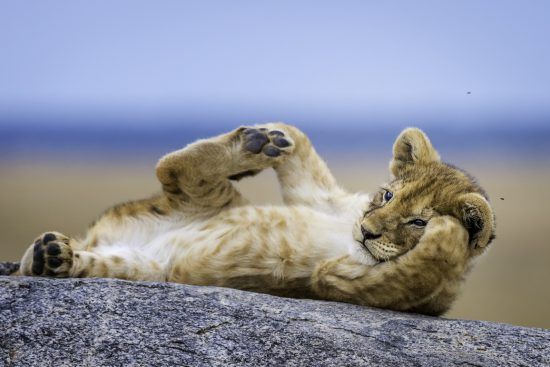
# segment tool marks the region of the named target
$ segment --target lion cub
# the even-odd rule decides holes
[[[448,309],[474,257],[484,251],[493,238],[494,228],[493,212],[482,189],[465,173],[442,162],[424,133],[414,128],[404,130],[395,142],[390,169],[395,178],[373,197],[359,193],[348,193],[340,187],[305,135],[295,127],[280,123],[271,123],[259,126],[239,128],[227,134],[196,142],[163,157],[155,169],[164,193],[152,198],[118,205],[105,212],[88,231],[84,239],[77,240],[56,232],[45,233],[38,237],[23,256],[19,273],[25,275],[60,277],[109,277],[134,280],[167,281],[199,285],[223,286],[287,296],[327,299],[428,314],[440,314]],[[275,169],[282,191],[285,206],[251,206],[230,182],[271,167]]]

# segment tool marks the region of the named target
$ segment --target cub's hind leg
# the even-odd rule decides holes
[[[42,235],[29,247],[22,259],[19,274],[24,275],[58,277],[91,277],[114,278],[133,280],[164,281],[166,277],[164,268],[161,264],[142,255],[138,252],[127,249],[111,251],[105,254],[79,250],[80,244],[58,232],[47,232]]]
[[[166,274],[165,267],[154,260],[150,259],[137,251],[133,251],[129,249],[122,250],[101,253],[85,251],[75,251],[74,255],[73,264],[70,273],[70,277],[86,277],[91,278],[95,277],[106,278],[115,278],[129,280],[158,281],[166,281]]]
[[[245,202],[231,182],[245,176],[256,174],[266,168],[271,167],[283,161],[295,149],[291,138],[283,139],[277,132],[273,132],[265,128],[253,128],[241,127],[229,133],[205,140],[200,140],[180,150],[170,153],[162,158],[157,165],[157,176],[162,185],[164,193],[171,203],[184,210],[202,212],[206,209],[219,209],[231,204],[238,205]]]

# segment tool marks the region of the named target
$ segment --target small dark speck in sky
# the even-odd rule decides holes
[[[467,91],[467,94],[471,94],[471,91]]]

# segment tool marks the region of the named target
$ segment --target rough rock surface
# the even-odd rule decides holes
[[[9,275],[19,269],[19,263],[5,262],[0,262],[0,275]]]
[[[166,283],[131,282],[108,279],[58,279],[0,276],[0,366],[229,366],[233,365],[268,366],[490,366],[550,366],[550,330],[526,328],[480,321],[449,320],[375,309],[340,303],[290,299],[215,287],[200,287]],[[7,273],[6,266],[0,265],[0,271]]]

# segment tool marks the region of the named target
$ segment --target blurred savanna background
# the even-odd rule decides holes
[[[297,1],[101,1],[61,0],[53,2],[33,1],[0,3],[0,260],[17,260],[37,234],[52,229],[72,235],[82,234],[89,223],[104,209],[118,202],[145,197],[159,190],[153,171],[158,157],[201,137],[222,133],[240,125],[285,120],[306,131],[343,186],[351,190],[373,191],[389,177],[387,167],[394,138],[406,126],[422,127],[444,159],[471,172],[489,193],[497,218],[497,239],[470,275],[459,300],[447,317],[489,320],[550,329],[550,244],[548,238],[550,199],[550,22],[550,4],[543,0],[521,1]],[[281,203],[274,173],[267,172],[237,184],[256,203]]]

